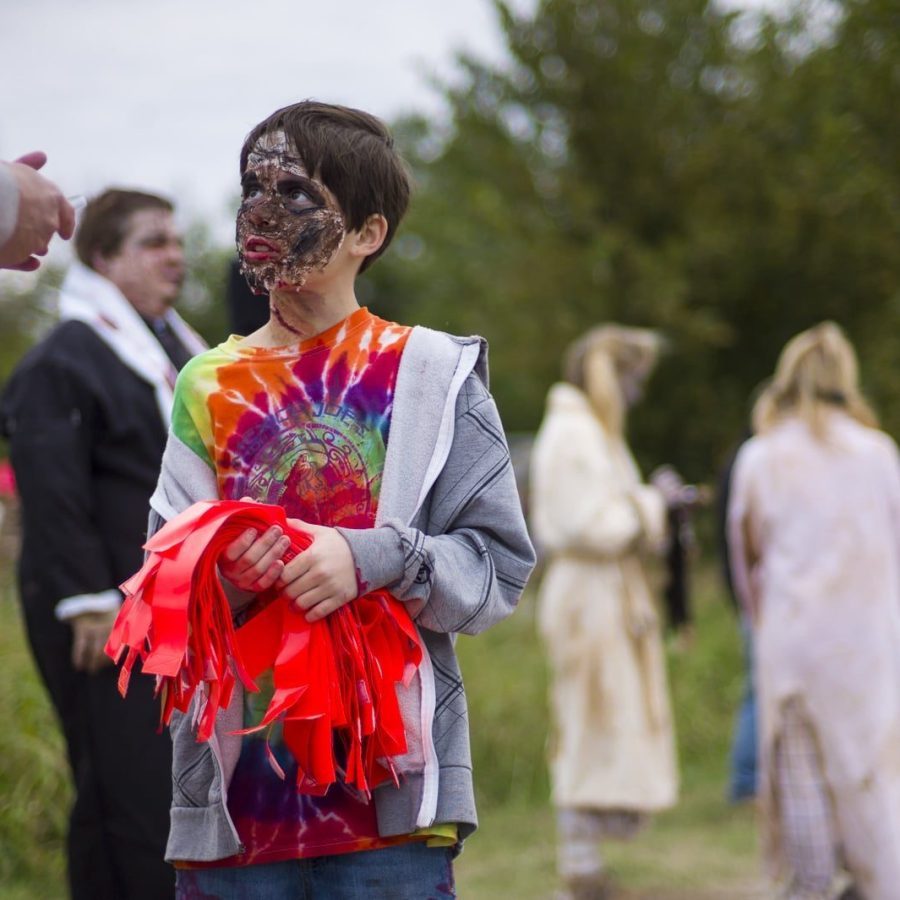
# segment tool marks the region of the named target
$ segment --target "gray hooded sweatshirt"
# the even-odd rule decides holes
[[[465,694],[454,647],[456,633],[476,634],[513,612],[534,564],[534,552],[527,533],[501,421],[487,387],[486,343],[478,337],[460,338],[416,326],[407,341],[398,372],[376,524],[373,529],[339,529],[348,542],[367,591],[383,587],[409,606],[423,647],[423,663],[408,687],[397,686],[409,749],[397,762],[401,786],[383,785],[373,792],[380,835],[403,835],[437,823],[457,823],[461,840],[477,827]],[[243,693],[237,688],[228,709],[220,712],[214,735],[207,745],[195,742],[195,715],[173,716],[173,804],[166,858],[171,861],[212,861],[240,853],[243,849],[227,810],[227,788],[239,756],[241,738],[231,733],[242,727]],[[208,466],[170,432],[159,483],[152,499],[151,530],[199,500],[218,499],[215,475]]]

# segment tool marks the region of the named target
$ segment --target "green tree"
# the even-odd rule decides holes
[[[534,428],[566,342],[590,324],[609,319],[661,328],[671,347],[632,428],[645,461],[673,460],[694,477],[707,477],[744,427],[751,391],[770,371],[786,338],[828,316],[844,325],[861,350],[864,375],[892,428],[900,428],[893,337],[900,304],[898,133],[890,118],[900,70],[897,17],[888,0],[845,0],[826,21],[817,9],[798,6],[779,18],[738,15],[705,0],[543,0],[531,16],[517,16],[504,2],[496,5],[509,49],[510,63],[497,69],[462,58],[460,86],[444,89],[452,115],[449,128],[418,119],[397,126],[419,184],[412,212],[393,252],[369,275],[369,294],[375,306],[440,327],[484,333],[492,343],[493,386],[509,427]]]
[[[6,273],[0,283],[0,333],[4,337],[0,343],[0,386],[4,382],[20,359],[32,344],[51,327],[55,320],[55,293],[62,279],[63,272],[61,268],[51,265],[43,265],[37,277]]]

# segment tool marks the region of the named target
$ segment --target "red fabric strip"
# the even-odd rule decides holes
[[[134,664],[140,659],[143,673],[155,675],[161,703],[161,724],[168,724],[175,709],[187,713],[197,693],[197,739],[204,742],[211,736],[219,709],[227,709],[237,679],[247,690],[256,691],[255,678],[271,668],[275,690],[260,725],[234,733],[243,734],[267,729],[281,721],[285,743],[298,763],[297,789],[312,794],[323,794],[338,777],[368,795],[375,786],[397,778],[393,758],[406,752],[407,746],[395,685],[408,684],[423,658],[418,635],[404,605],[382,589],[357,598],[324,619],[309,623],[301,610],[283,596],[262,596],[261,610],[239,629],[234,627],[232,614],[216,565],[228,545],[250,527],[261,533],[276,524],[292,539],[285,560],[309,548],[313,539],[306,533],[289,525],[282,507],[228,500],[197,503],[167,524],[146,543],[147,559],[141,570],[121,585],[126,597],[105,649],[110,658],[122,662],[118,689],[125,695]],[[283,779],[284,775],[270,751],[270,763]]]

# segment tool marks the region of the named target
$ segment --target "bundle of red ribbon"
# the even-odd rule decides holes
[[[246,502],[212,501],[197,503],[165,525],[144,547],[149,553],[143,568],[121,586],[126,597],[105,649],[116,663],[125,655],[118,686],[124,697],[134,663],[140,657],[144,674],[157,675],[157,689],[162,698],[162,723],[167,725],[175,708],[186,713],[199,687],[203,696],[197,708],[197,740],[209,740],[218,711],[229,706],[237,676],[247,690],[256,691],[255,678],[271,668],[275,690],[260,725],[236,733],[243,734],[282,725],[284,741],[298,764],[297,788],[305,793],[323,794],[338,777],[367,794],[377,785],[398,777],[392,758],[406,752],[406,740],[396,692],[397,683],[408,684],[423,657],[416,630],[403,604],[381,589],[358,598],[320,621],[308,623],[302,610],[273,591],[257,598],[258,612],[238,629],[234,627],[231,608],[217,572],[217,560],[228,545],[250,527],[260,531],[277,524],[292,540],[285,560],[311,546],[311,536],[289,525],[281,507]],[[284,774],[269,750],[270,762],[283,778]]]

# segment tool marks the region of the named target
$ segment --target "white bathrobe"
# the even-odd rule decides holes
[[[545,419],[537,436],[532,459],[532,518],[534,535],[549,558],[539,594],[539,625],[549,651],[552,679],[551,699],[557,733],[551,756],[552,796],[557,807],[652,812],[672,806],[677,796],[676,754],[659,621],[648,585],[642,557],[648,551],[660,549],[665,533],[665,504],[657,489],[641,483],[640,473],[624,441],[606,432],[584,393],[568,384],[558,384],[551,389]]]

